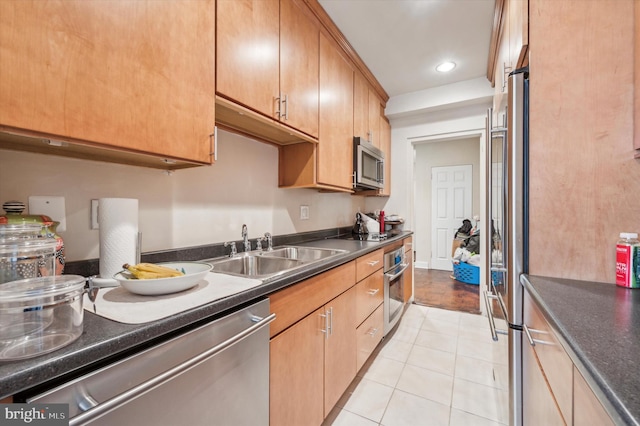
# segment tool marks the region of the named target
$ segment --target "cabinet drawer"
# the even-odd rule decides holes
[[[412,237],[408,237],[403,240],[403,245],[405,253],[412,250],[413,248]]]
[[[558,405],[567,424],[572,424],[573,368],[573,363],[551,329],[550,325],[529,295],[525,291],[524,310],[524,322],[534,343],[533,349],[537,357]],[[523,332],[523,345],[531,345],[525,332]]]
[[[276,313],[277,317],[270,325],[270,337],[274,336],[347,290],[355,285],[355,262],[350,262],[324,273],[293,285],[270,295],[270,308],[272,313]]]
[[[360,281],[383,267],[383,258],[384,252],[382,248],[378,250],[368,254],[356,259],[356,282]]]
[[[574,426],[596,425],[605,426],[614,426],[613,421],[577,368],[574,367]]]
[[[384,280],[382,270],[379,270],[358,283],[356,286],[356,325],[360,324],[383,302]]]
[[[357,371],[359,371],[380,342],[383,336],[383,306],[382,304],[356,329],[357,341]]]

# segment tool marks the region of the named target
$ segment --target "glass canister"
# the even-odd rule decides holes
[[[65,257],[64,243],[62,238],[56,233],[56,229],[60,222],[53,221],[49,216],[36,214],[26,215],[22,214],[26,207],[24,203],[19,201],[6,201],[2,206],[5,212],[5,215],[0,216],[0,225],[6,224],[10,225],[29,224],[36,224],[40,225],[40,233],[42,237],[54,238],[56,240],[55,259],[55,275],[62,275],[64,271]]]
[[[55,239],[42,236],[42,226],[34,223],[28,224],[0,224],[0,284],[16,280],[54,275],[56,271],[56,249],[57,243]]]
[[[0,286],[0,323],[4,325],[0,329],[0,361],[23,359],[36,356],[56,350],[76,340],[83,333],[83,299],[85,280],[83,276],[71,275],[54,276],[48,276],[14,281]]]

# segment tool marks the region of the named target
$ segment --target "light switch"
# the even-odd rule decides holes
[[[45,215],[50,217],[54,221],[60,222],[56,229],[57,232],[64,232],[66,228],[65,198],[60,196],[29,196],[28,200],[29,206],[29,214],[34,215]]]

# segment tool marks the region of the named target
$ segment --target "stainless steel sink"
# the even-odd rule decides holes
[[[254,278],[262,278],[275,275],[299,266],[303,263],[296,260],[290,259],[262,256],[258,254],[252,254],[242,255],[242,254],[235,257],[225,259],[211,263],[213,264],[213,272],[217,272]]]
[[[325,259],[340,254],[346,253],[346,250],[326,249],[301,246],[285,246],[269,251],[263,252],[262,257],[269,257],[299,260],[303,262],[313,262]]]
[[[346,253],[346,250],[342,250],[297,246],[283,246],[270,251],[258,251],[241,253],[237,256],[206,260],[213,265],[212,272],[259,279],[264,281],[294,270]]]

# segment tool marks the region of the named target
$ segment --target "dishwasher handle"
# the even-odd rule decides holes
[[[138,397],[151,390],[169,381],[175,377],[191,369],[208,360],[217,354],[245,338],[255,333],[275,320],[277,314],[273,313],[268,316],[261,319],[251,326],[221,343],[178,365],[120,394],[113,397],[102,403],[95,404],[91,403],[92,407],[75,417],[69,419],[69,426],[79,425],[94,419],[115,409],[132,399]],[[84,395],[86,401],[94,401],[91,395]],[[253,316],[252,320],[258,319]],[[83,404],[83,408],[88,406]]]

